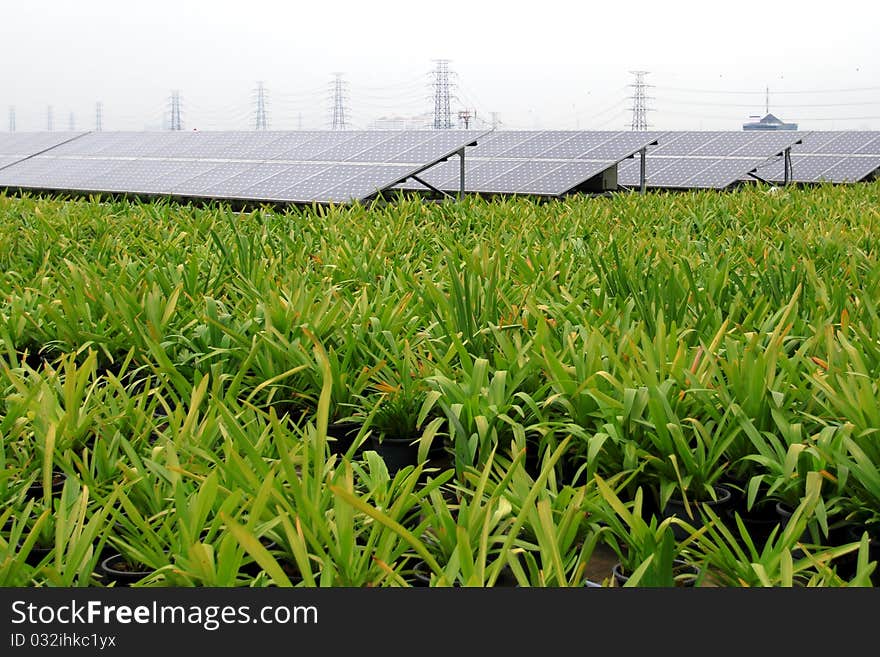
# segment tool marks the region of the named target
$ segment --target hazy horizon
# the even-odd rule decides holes
[[[258,81],[266,85],[268,129],[326,129],[330,123],[331,81],[340,72],[346,85],[347,124],[352,128],[373,128],[383,116],[409,119],[408,126],[431,121],[431,73],[437,59],[447,59],[453,74],[452,117],[462,108],[477,113],[470,126],[518,129],[628,129],[631,120],[632,70],[647,70],[649,129],[738,130],[751,117],[765,114],[769,87],[769,111],[803,130],[880,129],[880,82],[876,28],[880,21],[880,5],[865,2],[845,3],[833,12],[816,2],[758,4],[716,3],[710,12],[699,2],[651,3],[636,0],[612,12],[555,1],[533,4],[477,5],[457,1],[429,6],[398,2],[354,3],[298,7],[257,0],[247,3],[154,2],[141,6],[92,0],[74,3],[31,2],[6,8],[0,52],[0,112],[14,107],[16,131],[47,130],[50,105],[55,130],[94,130],[97,101],[102,103],[103,130],[166,129],[171,92],[179,89],[184,130],[254,129]],[[0,115],[0,130],[9,130],[9,121]]]

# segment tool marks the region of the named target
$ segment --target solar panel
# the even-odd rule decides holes
[[[601,156],[599,149],[609,141],[609,136],[605,133],[580,132],[567,139],[558,142],[540,153],[539,157],[551,159],[583,159],[588,152]]]
[[[71,132],[20,132],[0,133],[0,169],[1,169],[69,141],[81,137],[86,132]]]
[[[287,165],[285,169],[278,173],[245,188],[237,195],[230,189],[225,190],[218,196],[246,199],[261,199],[269,201],[281,201],[288,200],[294,202],[298,200],[305,201],[309,199],[301,199],[291,198],[292,190],[295,190],[298,183],[305,180],[330,168],[328,164],[310,163],[312,164],[301,164]]]
[[[481,157],[493,157],[498,155],[541,134],[544,131],[536,131],[497,131],[486,137],[478,144]]]
[[[200,194],[207,197],[230,198],[240,198],[251,188],[289,169],[291,165],[271,162],[263,162],[251,166],[243,171],[235,172],[231,175],[213,184],[209,184],[200,190]]]
[[[484,137],[467,155],[465,185],[466,192],[489,194],[527,194],[545,196],[560,196],[579,188],[606,171],[614,170],[618,164],[655,141],[654,136],[644,133],[613,131],[567,131],[557,130],[533,131],[496,131]],[[448,192],[458,189],[459,179],[457,163],[436,166],[419,177],[438,189]],[[416,181],[407,181],[398,187],[412,190],[425,189]]]
[[[866,178],[880,169],[880,155],[872,155],[867,157],[857,158],[844,158],[823,172],[822,178],[830,182],[843,182],[847,183],[858,182]]]
[[[802,183],[832,182],[837,183],[855,183],[866,179],[879,170],[878,157],[880,157],[880,131],[806,131],[800,133],[802,142],[791,149],[791,181]],[[784,179],[784,171],[781,162],[769,161],[758,167],[754,175],[760,179],[774,183],[782,183]]]
[[[771,158],[779,155],[799,140],[798,134],[791,131],[768,132],[708,131],[672,131],[655,133],[658,146],[648,147],[646,161],[646,185],[653,188],[702,189],[724,189],[747,177],[749,172],[766,163]],[[640,168],[638,162],[627,161],[618,166],[618,183],[624,187],[637,187],[640,181]]]
[[[416,148],[423,147],[433,139],[436,134],[426,134],[426,131],[408,131],[404,133],[396,133],[375,145],[367,148],[357,154],[357,160],[363,162],[385,162],[397,156],[408,159],[414,158],[418,160]]]
[[[375,167],[367,168],[361,167],[362,172],[345,180],[337,185],[326,189],[316,196],[316,200],[324,202],[344,202],[352,198],[366,198],[382,190],[376,187],[376,179],[398,179],[407,175],[411,168],[406,165],[383,165]]]
[[[438,131],[411,131],[181,132],[111,132],[89,133],[69,143],[59,143],[60,133],[55,133],[53,147],[22,162],[15,161],[0,172],[0,186],[71,191],[101,191],[117,193],[164,194],[187,197],[300,202],[346,202],[370,196],[444,160],[473,144],[489,131],[462,130]],[[10,158],[0,152],[0,164]],[[0,139],[0,148],[11,141]]]
[[[607,170],[606,163],[576,162],[569,162],[562,165],[528,183],[528,193],[543,196],[557,196],[559,189],[572,190],[579,184],[596,176]],[[579,181],[574,185],[572,181]]]

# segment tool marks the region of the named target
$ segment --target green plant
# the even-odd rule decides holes
[[[643,514],[643,489],[638,488],[632,501],[627,503],[620,498],[614,488],[600,476],[596,474],[595,481],[600,497],[587,507],[599,523],[603,541],[617,554],[623,574],[627,576],[626,587],[670,587],[688,584],[697,585],[706,575],[701,568],[696,576],[688,571],[682,572],[679,565],[687,562],[689,545],[694,541],[698,531],[682,520],[673,516],[660,520],[653,514],[646,520]],[[673,526],[679,526],[687,530],[687,538],[680,541],[674,537]]]
[[[815,548],[804,540],[811,517],[817,510],[821,499],[818,473],[809,473],[807,493],[801,500],[786,523],[774,529],[763,545],[755,544],[739,514],[735,515],[735,531],[727,526],[710,508],[705,509],[708,519],[704,532],[697,535],[693,549],[703,560],[712,573],[712,579],[720,586],[746,587],[840,586],[845,584],[832,568],[834,561],[858,549],[858,572],[848,585],[869,586],[869,577],[878,564],[867,560],[867,535],[861,541],[831,548]]]

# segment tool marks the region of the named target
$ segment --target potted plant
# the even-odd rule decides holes
[[[633,500],[627,504],[621,500],[615,490],[599,475],[595,475],[595,480],[600,496],[589,504],[590,510],[600,524],[599,530],[605,543],[616,553],[618,560],[613,567],[612,574],[616,585],[628,587],[687,587],[700,586],[704,577],[704,571],[688,559],[688,548],[698,531],[677,516],[669,516],[661,520],[654,514],[647,520],[642,516],[643,489],[638,486]],[[685,529],[688,537],[682,541],[677,539],[672,530],[677,525]]]
[[[869,542],[869,558],[874,561],[880,561],[880,470],[869,445],[867,449],[863,448],[862,442],[847,436],[843,441],[841,448],[834,456],[839,470],[847,471],[849,475],[846,487],[838,498],[842,519],[840,523],[841,540],[846,543],[859,540],[866,534]],[[856,569],[856,563],[852,554],[841,560],[845,568],[852,572]],[[875,570],[871,577],[876,586],[880,581],[880,570]]]
[[[768,432],[758,433],[747,419],[742,425],[755,447],[755,452],[742,458],[756,465],[757,472],[749,478],[746,490],[746,508],[751,509],[758,503],[770,504],[782,522],[787,522],[802,500],[813,492],[809,487],[816,487],[820,492],[824,481],[835,487],[830,492],[821,491],[815,505],[815,509],[805,530],[816,544],[829,535],[829,520],[840,512],[838,502],[846,483],[846,468],[840,468],[835,459],[841,452],[840,444],[846,437],[833,426],[827,426],[808,439],[802,438],[800,425],[788,423],[778,416],[779,434]],[[839,471],[841,476],[834,475]]]
[[[764,541],[756,541],[737,513],[733,529],[725,523],[710,509],[706,511],[709,521],[695,538],[693,550],[712,572],[713,580],[721,586],[752,587],[833,586],[853,585],[870,586],[869,578],[877,565],[876,561],[869,561],[867,537],[846,545],[814,549],[803,543],[802,538],[812,515],[816,512],[820,500],[819,487],[812,482],[819,477],[817,472],[809,476],[811,481],[807,493],[793,510],[787,524],[776,526]],[[833,566],[858,551],[857,566],[849,576],[849,582],[845,581]]]
[[[429,391],[418,358],[407,342],[399,346],[392,342],[389,346],[381,342],[383,361],[372,372],[372,380],[366,392],[358,395],[359,404],[366,416],[362,421],[365,428],[370,429],[370,446],[384,458],[392,475],[404,467],[440,457],[445,452],[443,442],[439,435],[441,420],[435,408],[438,397],[436,393]]]
[[[670,379],[657,386],[650,386],[641,390],[647,398],[642,447],[643,457],[646,461],[645,474],[654,481],[658,508],[663,515],[681,517],[694,527],[702,523],[700,511],[704,504],[718,508],[730,503],[732,492],[721,479],[730,463],[727,450],[736,438],[740,430],[732,421],[734,417],[730,410],[720,413],[709,403],[702,403],[700,407],[706,420],[691,417],[681,420],[670,404],[669,397],[680,394],[674,388],[675,382]],[[674,526],[674,533],[679,539],[684,538],[682,526]]]

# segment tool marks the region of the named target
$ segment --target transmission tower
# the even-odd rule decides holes
[[[77,129],[76,128],[75,116],[73,112],[70,112],[69,116],[68,127],[68,131],[73,132]]]
[[[450,106],[451,101],[450,92],[450,72],[448,67],[449,61],[444,59],[435,60],[437,65],[433,73],[433,80],[432,85],[434,89],[434,112],[433,129],[452,129],[452,122]]]
[[[645,84],[645,76],[649,71],[630,71],[635,77],[635,82],[630,85],[635,90],[631,98],[633,102],[632,111],[633,112],[631,126],[631,130],[636,131],[646,131],[649,126],[647,120],[647,112],[650,111],[646,103],[650,99],[645,92],[650,85]]]
[[[173,90],[170,101],[170,130],[182,130],[180,94],[178,90]]]
[[[53,108],[50,104],[47,108],[47,130],[51,133],[54,129],[54,123]]]
[[[345,130],[347,126],[346,121],[346,86],[343,80],[341,73],[334,73],[334,80],[332,84],[331,130]]]
[[[103,127],[103,105],[101,101],[96,102],[95,126],[95,130],[98,132],[102,131]]]
[[[16,132],[16,120],[15,107],[10,105],[9,110],[9,132]]]
[[[257,88],[255,94],[256,109],[255,112],[255,130],[260,131],[268,130],[267,107],[267,94],[262,81],[258,81]]]
[[[499,117],[499,112],[491,112],[491,127],[493,130],[497,129],[501,124]]]

